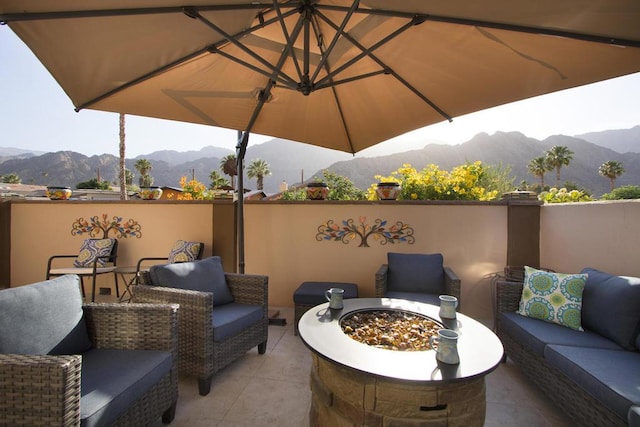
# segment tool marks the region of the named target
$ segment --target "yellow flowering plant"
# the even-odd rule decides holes
[[[180,180],[180,186],[182,189],[182,194],[176,197],[177,200],[209,200],[213,198],[213,195],[208,191],[206,186],[202,183],[194,179],[187,181],[187,176],[182,176]]]
[[[491,200],[496,198],[499,191],[487,189],[481,185],[481,180],[485,172],[485,167],[480,160],[455,167],[450,171],[440,170],[438,166],[433,164],[427,165],[422,171],[418,171],[409,164],[405,164],[397,170],[392,172],[390,176],[385,177],[378,175],[374,178],[380,182],[397,182],[402,186],[398,199],[403,200]],[[376,184],[372,184],[367,193],[368,200],[376,200],[375,192]]]

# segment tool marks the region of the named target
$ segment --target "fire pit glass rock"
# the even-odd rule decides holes
[[[398,310],[364,310],[350,313],[341,319],[341,328],[346,335],[359,342],[379,348],[401,351],[416,351],[431,350],[430,337],[435,335],[442,326],[429,317],[410,312]]]

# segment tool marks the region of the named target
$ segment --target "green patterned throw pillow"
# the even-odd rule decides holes
[[[588,274],[572,274],[554,273],[538,270],[531,267],[525,266],[525,275],[522,294],[517,314],[554,323],[577,330],[583,331],[581,323],[582,296]]]
[[[168,263],[189,262],[194,261],[198,259],[198,255],[200,254],[201,244],[200,242],[192,242],[188,241],[178,240],[174,245],[171,250],[168,259]]]

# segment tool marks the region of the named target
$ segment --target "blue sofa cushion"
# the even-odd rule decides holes
[[[583,296],[583,305],[582,318],[583,326],[592,330],[614,341],[628,350],[636,350],[636,339],[640,331],[640,278],[620,276],[616,276],[591,268],[586,268],[581,272],[589,274]]]
[[[388,264],[387,291],[417,292],[430,293],[439,295],[445,293],[445,280],[442,254],[418,254],[388,253]]]
[[[556,345],[550,345],[545,350],[545,358],[549,364],[559,370],[574,382],[623,419],[627,419],[630,407],[635,403],[640,402],[640,388],[638,388],[638,380],[640,376],[640,353],[621,350],[613,350]]]
[[[81,426],[86,427],[110,426],[135,402],[152,388],[170,371],[173,364],[172,353],[161,351],[127,350],[113,349],[93,349],[83,354],[82,364],[80,409],[81,413]]]
[[[526,348],[542,358],[544,354],[544,349],[547,344],[556,344],[572,346],[599,348],[613,350],[622,350],[622,347],[618,345],[614,342],[591,331],[578,331],[555,324],[543,321],[538,319],[522,316],[514,312],[504,312],[499,314],[502,328],[505,331]]]
[[[628,416],[628,423],[630,427],[640,427],[640,406],[633,406],[629,409]]]
[[[439,298],[439,294],[432,294],[416,292],[404,292],[388,291],[385,295],[385,297],[390,298],[402,299],[430,304],[439,306],[440,302]]]
[[[152,281],[155,285],[175,288],[213,293],[213,306],[228,304],[235,301],[227,285],[220,257],[215,256],[196,261],[161,265],[155,265],[150,268],[150,276]]]
[[[76,275],[65,275],[46,281],[0,291],[0,353],[57,355],[68,354],[81,354],[90,349],[92,345],[88,335],[82,308],[82,298],[80,290],[80,278]]]
[[[263,307],[258,305],[254,305],[238,303],[230,303],[224,305],[218,306],[214,308],[212,318],[214,342],[223,341],[238,334],[262,319],[263,315]]]

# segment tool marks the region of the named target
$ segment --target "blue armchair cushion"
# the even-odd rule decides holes
[[[218,342],[234,336],[238,334],[262,319],[263,315],[263,307],[258,305],[235,303],[231,303],[215,307],[213,311],[212,319],[214,342]]]
[[[86,239],[81,246],[78,256],[74,262],[74,266],[80,268],[93,267],[94,262],[97,260],[97,266],[105,266],[107,261],[106,257],[110,256],[114,245],[115,239],[111,238],[106,239]]]
[[[164,377],[172,368],[172,353],[161,351],[127,350],[119,349],[93,349],[83,354],[81,384],[81,401],[80,406],[82,427],[107,426],[113,425],[119,416],[129,409],[130,405],[144,395]]]
[[[616,276],[591,268],[586,268],[581,271],[588,275],[583,297],[582,321],[584,326],[614,341],[629,351],[639,349],[636,342],[640,329],[640,278],[620,276]]]
[[[76,275],[65,275],[46,281],[0,291],[0,353],[53,355],[74,354],[81,354],[90,349],[92,345],[88,335],[82,308],[82,298],[80,290],[80,278]]]
[[[627,419],[630,407],[635,403],[640,401],[640,390],[638,386],[638,378],[640,378],[640,353],[628,351],[591,348],[581,348],[572,346],[550,345],[545,350],[545,360],[615,413],[622,419]]]
[[[169,254],[168,261],[170,263],[187,262],[196,261],[200,252],[202,243],[198,242],[194,242],[181,240],[177,240],[171,250]]]
[[[441,294],[445,292],[443,260],[442,254],[416,254],[388,253],[388,266],[387,291],[417,292],[437,294]]]
[[[152,266],[150,269],[150,274],[152,281],[155,285],[182,289],[213,293],[213,305],[216,306],[231,303],[234,299],[227,285],[220,257],[215,256],[201,260],[190,262]]]

